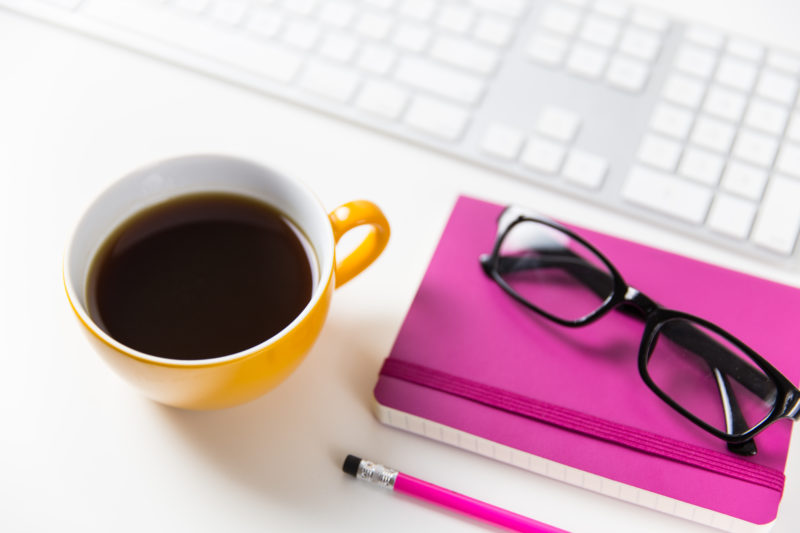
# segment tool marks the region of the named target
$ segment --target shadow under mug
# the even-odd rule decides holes
[[[64,283],[68,299],[89,338],[104,359],[118,374],[148,397],[163,404],[190,409],[218,409],[244,403],[263,395],[285,379],[300,363],[318,336],[327,314],[334,289],[349,281],[378,257],[388,242],[390,229],[385,217],[375,204],[363,200],[348,202],[328,213],[312,192],[299,182],[252,162],[231,157],[212,155],[195,155],[166,160],[135,171],[115,182],[92,202],[78,222],[68,243],[63,266]],[[87,311],[87,279],[91,263],[101,245],[114,229],[143,209],[179,196],[201,192],[227,192],[255,198],[277,208],[291,219],[304,233],[316,255],[319,275],[307,306],[289,325],[266,341],[241,352],[212,359],[178,360],[148,355],[118,342],[99,327]],[[334,247],[342,235],[351,229],[363,225],[372,226],[366,236],[352,252],[337,261]]]

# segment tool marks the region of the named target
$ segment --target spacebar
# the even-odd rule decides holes
[[[277,81],[288,82],[293,79],[299,68],[302,60],[299,55],[270,44],[248,39],[245,34],[216,31],[210,26],[180,18],[152,0],[139,1],[125,0],[93,0],[84,3],[80,9],[87,17],[123,29],[164,44],[181,48]]]

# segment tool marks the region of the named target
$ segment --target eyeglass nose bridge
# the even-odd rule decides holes
[[[634,287],[628,286],[623,298],[623,304],[630,306],[636,309],[644,316],[648,316],[659,308],[659,305],[654,301]]]

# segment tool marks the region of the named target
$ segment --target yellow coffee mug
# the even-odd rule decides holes
[[[70,238],[64,259],[63,274],[67,297],[90,340],[108,364],[123,378],[151,399],[172,406],[193,409],[218,409],[243,403],[263,395],[287,377],[300,363],[318,336],[328,311],[333,291],[357,275],[380,255],[388,242],[390,229],[386,218],[375,204],[362,200],[346,203],[328,214],[313,193],[301,183],[255,163],[231,157],[215,155],[198,155],[166,160],[135,171],[114,183],[92,202],[80,219]],[[159,357],[140,352],[117,341],[100,328],[87,309],[87,279],[92,261],[99,248],[116,227],[144,209],[180,196],[200,192],[218,192],[244,195],[267,203],[281,211],[302,231],[314,250],[319,274],[309,302],[300,314],[280,332],[262,343],[237,353],[212,359],[180,360]],[[341,236],[351,229],[363,225],[371,226],[369,233],[350,254],[338,261],[335,256],[335,246]]]

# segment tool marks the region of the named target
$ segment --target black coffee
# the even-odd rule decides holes
[[[268,205],[242,196],[219,193],[204,193],[181,197],[145,210],[128,220],[109,237],[93,260],[88,279],[89,312],[100,327],[119,342],[147,354],[176,359],[206,359],[234,353],[257,345],[280,331],[296,317],[310,301],[314,280],[315,259],[303,235],[286,216]]]

